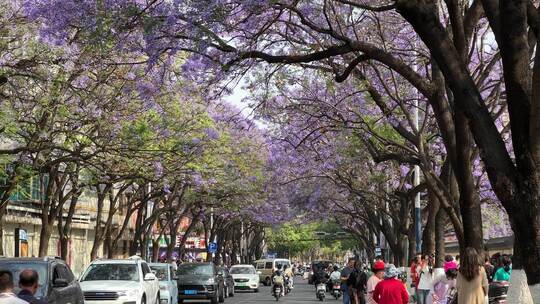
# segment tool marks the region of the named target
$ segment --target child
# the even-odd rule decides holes
[[[444,269],[445,275],[435,278],[434,283],[433,304],[450,304],[455,294],[455,290],[457,274],[457,265],[455,261],[447,261],[444,265]]]

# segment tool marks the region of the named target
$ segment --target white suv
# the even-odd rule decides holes
[[[80,285],[85,297],[85,304],[150,304],[159,303],[159,282],[145,261],[139,258],[132,258],[124,260],[98,260],[91,263],[80,278]]]

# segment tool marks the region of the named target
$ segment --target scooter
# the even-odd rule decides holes
[[[282,287],[284,284],[284,280],[282,276],[275,276],[273,279],[273,284],[272,291],[274,298],[275,296],[276,301],[279,301],[279,299],[282,295],[283,292]]]
[[[333,282],[332,283],[332,288],[331,293],[334,297],[336,300],[342,296],[341,285],[339,281],[335,281]]]
[[[285,278],[285,282],[284,287],[285,291],[285,295],[289,294],[292,290],[292,278],[286,277]]]
[[[500,282],[493,282],[489,284],[488,295],[488,303],[491,304],[500,304],[507,303],[507,295],[509,287],[509,283],[507,282],[502,281]]]
[[[326,292],[326,283],[318,283],[316,287],[316,294],[317,298],[321,301],[324,301]]]

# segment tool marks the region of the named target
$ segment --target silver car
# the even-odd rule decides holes
[[[167,263],[148,263],[151,269],[159,280],[160,296],[160,304],[178,304],[178,292],[177,277],[172,265]]]

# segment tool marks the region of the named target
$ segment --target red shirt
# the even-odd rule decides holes
[[[407,291],[403,283],[395,278],[385,279],[377,284],[374,291],[373,296],[376,303],[383,304],[407,304],[409,300],[409,296]]]

